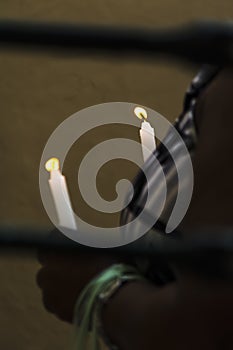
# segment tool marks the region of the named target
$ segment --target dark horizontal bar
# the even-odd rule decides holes
[[[150,29],[128,28],[122,28],[102,26],[91,26],[81,25],[23,22],[8,20],[0,20],[0,48],[8,47],[27,48],[40,50],[44,49],[51,50],[57,49],[64,52],[78,54],[91,52],[97,54],[103,53],[108,54],[112,54],[116,57],[129,56],[146,56],[154,59],[163,56],[185,60],[195,63],[228,64],[233,62],[233,26],[232,22],[213,22],[209,21],[190,24],[172,28],[155,30]]]
[[[34,249],[52,249],[71,252],[73,250],[82,252],[105,253],[110,253],[115,252],[120,254],[145,255],[156,255],[160,257],[165,257],[178,258],[183,255],[191,254],[194,255],[198,253],[220,253],[233,254],[233,229],[220,229],[213,231],[194,232],[190,233],[189,238],[181,239],[170,238],[166,235],[162,236],[159,233],[150,231],[150,240],[142,238],[132,243],[116,248],[93,248],[77,243],[72,240],[67,238],[57,230],[52,232],[45,229],[26,228],[7,226],[0,226],[0,250],[7,249],[25,249],[29,250]]]
[[[149,232],[150,240],[145,236],[130,244],[115,248],[95,248],[82,245],[71,240],[62,235],[59,231],[50,233],[48,230],[1,226],[0,229],[0,253],[4,254],[8,253],[29,255],[35,251],[50,251],[65,254],[109,254],[130,259],[130,261],[138,261],[139,258],[147,258],[156,265],[156,269],[164,268],[164,264],[174,263],[178,266],[182,266],[186,270],[195,272],[204,278],[210,278],[220,280],[233,280],[233,229],[220,229],[216,231],[193,232],[188,239],[178,239],[162,236],[156,232]]]

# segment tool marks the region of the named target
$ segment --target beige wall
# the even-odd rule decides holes
[[[112,101],[124,101],[133,102],[151,107],[173,121],[181,109],[183,94],[194,71],[186,66],[164,62],[147,63],[137,61],[133,62],[91,58],[69,58],[2,51],[0,55],[0,93],[1,109],[0,152],[1,170],[0,174],[1,186],[0,222],[50,224],[41,204],[38,183],[38,169],[41,153],[45,143],[53,129],[69,115],[89,105]],[[69,21],[125,25],[166,26],[204,17],[221,19],[225,19],[232,15],[233,5],[231,0],[186,1],[182,0],[145,1],[131,0],[79,0],[55,1],[47,0],[34,1],[24,0],[1,0],[0,5],[0,17],[37,20]],[[70,327],[48,314],[42,307],[40,293],[35,284],[35,275],[39,265],[34,258],[27,260],[10,257],[0,257],[0,274],[1,278],[0,293],[0,348],[6,350],[64,349],[69,347]],[[107,182],[113,171],[109,169],[100,179],[101,183]],[[86,140],[86,148],[91,147],[92,141]]]

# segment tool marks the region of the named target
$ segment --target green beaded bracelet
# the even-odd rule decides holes
[[[116,264],[103,271],[102,273],[95,278],[85,287],[77,301],[74,313],[75,335],[75,343],[74,350],[101,350],[101,341],[104,342],[107,347],[112,350],[118,350],[117,346],[113,345],[106,336],[102,326],[101,317],[102,308],[124,283],[134,280],[144,280],[145,278],[139,273],[137,269],[132,266],[123,264]]]

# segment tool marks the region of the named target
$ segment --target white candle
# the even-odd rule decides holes
[[[71,229],[72,230],[76,230],[77,228],[70,200],[67,186],[65,177],[61,173],[59,167],[59,160],[56,158],[50,158],[46,163],[45,167],[50,173],[49,185],[54,202],[58,218],[59,226]]]
[[[151,127],[150,123],[146,121],[147,117],[147,113],[144,108],[139,107],[134,108],[134,112],[138,118],[143,120],[141,124],[141,128],[139,132],[142,146],[142,150],[143,158],[144,162],[145,162],[156,148],[156,144],[155,137],[154,129]]]

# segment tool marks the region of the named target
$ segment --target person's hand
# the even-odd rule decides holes
[[[55,314],[64,321],[72,322],[74,306],[79,295],[88,282],[103,270],[116,262],[115,257],[95,255],[84,253],[80,255],[70,254],[63,254],[59,252],[45,251],[47,252],[40,251],[38,255],[42,267],[37,275],[37,283],[42,290],[43,294],[43,302],[46,309]],[[51,234],[59,236],[64,236],[57,230]],[[61,237],[64,241],[69,239],[65,237]]]

